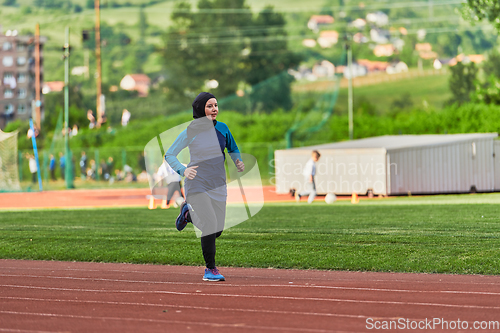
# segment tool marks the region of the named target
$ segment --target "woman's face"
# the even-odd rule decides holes
[[[212,98],[208,100],[205,106],[205,115],[211,120],[215,120],[218,114],[218,107],[217,100],[214,98]]]

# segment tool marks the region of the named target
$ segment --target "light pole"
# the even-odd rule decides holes
[[[69,30],[70,32],[68,25],[65,30],[65,43],[63,48],[64,52],[63,58],[64,58],[65,77],[64,78],[64,122],[65,150],[65,179],[67,189],[73,188],[73,181],[71,160],[71,153],[69,147],[69,139],[68,141],[69,133],[69,59],[70,53]]]
[[[353,76],[352,65],[352,53],[351,42],[349,37],[346,33],[346,39],[347,59],[348,81],[348,107],[349,129],[349,139],[353,141],[353,93],[352,80]]]
[[[100,0],[95,0],[94,7],[95,5],[96,17],[95,37],[96,49],[96,91],[97,89],[96,96],[96,107],[97,127],[99,127],[102,122],[103,118],[102,101],[102,89],[101,85],[102,80],[101,75],[102,75],[101,62],[101,47],[100,24]]]

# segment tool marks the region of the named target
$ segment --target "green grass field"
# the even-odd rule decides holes
[[[500,274],[500,234],[498,212],[500,194],[397,198],[363,201],[357,206],[344,201],[329,205],[322,203],[308,204],[268,204],[252,219],[224,232],[217,244],[218,248],[217,263],[222,266],[261,267],[368,271],[479,274]],[[144,263],[187,265],[203,265],[199,241],[189,225],[183,232],[176,231],[174,225],[177,209],[148,211],[144,208],[121,209],[3,211],[0,215],[0,258],[51,260]]]

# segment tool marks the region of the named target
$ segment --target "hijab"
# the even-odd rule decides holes
[[[195,99],[192,104],[193,110],[193,118],[196,119],[201,118],[206,116],[205,111],[205,107],[208,100],[209,100],[216,97],[212,94],[207,92],[201,92]]]
[[[193,110],[193,117],[194,119],[188,127],[187,129],[188,133],[188,138],[192,139],[198,134],[204,131],[211,129],[216,125],[217,121],[214,119],[212,123],[206,116],[205,111],[205,107],[208,100],[216,97],[212,94],[207,92],[201,92],[195,99],[192,104]]]

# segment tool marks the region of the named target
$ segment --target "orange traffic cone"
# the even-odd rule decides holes
[[[149,201],[148,209],[149,208],[151,210],[156,209],[156,206],[155,199],[153,195],[151,195]]]
[[[170,207],[171,206],[167,204],[167,200],[165,197],[162,201],[161,205],[161,209],[169,209]]]
[[[356,204],[359,203],[359,199],[357,193],[353,192],[352,195],[351,202],[352,204]]]

